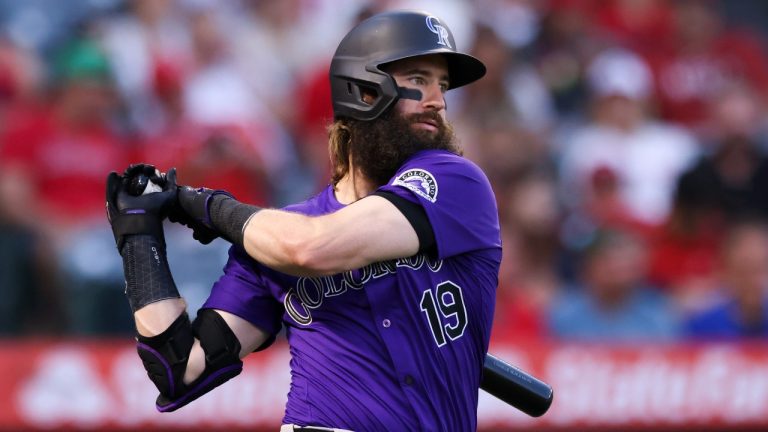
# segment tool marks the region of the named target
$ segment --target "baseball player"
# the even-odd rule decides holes
[[[122,176],[111,172],[107,182],[108,214],[124,264],[127,297],[136,319],[138,351],[150,378],[161,392],[156,402],[159,411],[174,411],[240,373],[244,355],[267,348],[283,326],[291,354],[291,383],[281,431],[351,430],[358,431],[476,431],[478,393],[492,322],[501,251],[497,206],[488,180],[478,167],[461,156],[445,118],[445,92],[482,78],[486,67],[477,59],[456,51],[454,38],[444,22],[428,13],[399,11],[374,15],[351,30],[339,45],[330,68],[334,117],[329,136],[333,173],[331,185],[310,200],[279,210],[261,208],[240,202],[224,191],[176,186],[174,169],[159,177],[151,165],[132,165]],[[167,265],[161,220],[167,216],[192,228],[197,239],[206,244],[218,235],[232,243],[228,264],[191,324]],[[129,180],[143,172],[163,187],[161,192],[136,196],[128,193]]]

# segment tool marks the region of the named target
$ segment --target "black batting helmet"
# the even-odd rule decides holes
[[[447,25],[438,18],[425,12],[415,11],[393,11],[375,15],[365,20],[352,29],[339,44],[330,65],[330,78],[334,117],[349,117],[361,120],[374,120],[398,99],[398,91],[394,79],[380,68],[385,64],[407,58],[431,54],[442,54],[447,60],[450,89],[468,84],[482,77],[486,70],[484,64],[473,56],[456,51],[456,45],[452,34]],[[372,105],[362,101],[361,88],[373,90],[377,96]]]

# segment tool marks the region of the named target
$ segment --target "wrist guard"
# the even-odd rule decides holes
[[[232,195],[225,191],[202,188],[194,189],[190,187],[181,187],[178,193],[178,204],[190,219],[211,229],[228,241],[239,246],[243,246],[244,230],[249,218],[262,209],[256,206],[244,204],[236,200]]]
[[[222,233],[222,237],[235,244],[242,247],[244,240],[244,231],[247,224],[251,217],[261,210],[261,208],[251,205],[244,204],[227,195],[219,195],[212,197],[209,206],[209,216],[211,223],[218,231]]]
[[[121,253],[123,260],[126,287],[125,291],[131,310],[135,312],[148,304],[171,298],[179,298],[180,296],[169,269],[164,244],[152,235],[131,235],[126,237]]]

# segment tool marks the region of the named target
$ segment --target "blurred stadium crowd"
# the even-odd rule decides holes
[[[104,213],[104,184],[107,173],[143,160],[164,169],[178,167],[180,183],[227,189],[242,200],[277,207],[306,198],[329,181],[325,126],[332,116],[326,70],[338,41],[355,22],[379,10],[404,7],[431,10],[449,23],[460,46],[487,63],[487,78],[449,95],[448,112],[467,156],[484,169],[496,190],[503,231],[504,259],[498,293],[494,337],[619,343],[768,338],[768,167],[765,105],[768,87],[768,5],[764,1],[684,0],[420,0],[69,0],[0,1],[0,336],[132,334],[132,320],[123,293],[122,267]],[[227,244],[220,240],[203,248],[183,228],[167,224],[168,257],[178,285],[194,313],[225,263]]]

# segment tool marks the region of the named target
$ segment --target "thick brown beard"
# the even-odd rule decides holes
[[[411,156],[421,150],[436,149],[446,150],[458,154],[462,154],[456,143],[452,127],[444,121],[438,113],[432,112],[403,116],[390,109],[377,120],[365,122],[353,120],[350,125],[352,148],[352,159],[355,167],[376,185],[384,185],[394,176],[398,168]],[[431,120],[435,122],[438,129],[436,133],[427,130],[415,129],[412,125],[425,120]]]

